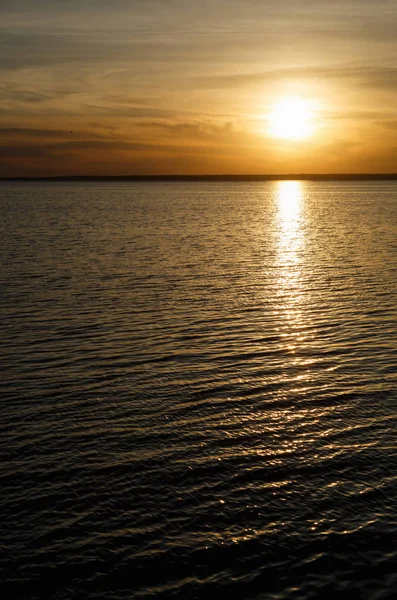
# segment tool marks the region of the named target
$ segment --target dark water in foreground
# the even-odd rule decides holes
[[[204,599],[223,597],[277,599],[336,598],[380,599],[397,597],[397,183],[353,183],[279,182],[275,183],[9,184],[0,187],[1,283],[0,526],[2,598],[95,599],[165,598]]]

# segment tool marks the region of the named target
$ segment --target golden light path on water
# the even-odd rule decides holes
[[[278,206],[277,217],[277,232],[278,236],[277,247],[278,288],[277,293],[280,299],[280,306],[284,315],[286,332],[283,334],[289,337],[288,349],[294,353],[297,343],[304,340],[303,331],[305,327],[303,312],[304,289],[302,279],[302,263],[304,259],[304,244],[305,246],[303,219],[304,191],[302,182],[296,181],[282,181],[277,183],[277,200]]]
[[[267,441],[262,449],[255,448],[255,452],[263,455],[269,463],[276,465],[287,455],[293,455],[304,450],[312,440],[309,430],[322,414],[315,407],[306,405],[305,400],[316,376],[314,364],[316,360],[307,348],[313,343],[313,325],[310,313],[311,295],[308,277],[307,234],[306,183],[297,181],[280,181],[272,185],[270,199],[273,206],[272,217],[272,261],[264,263],[266,303],[270,311],[269,320],[265,321],[274,333],[274,357],[268,350],[269,346],[265,346],[267,371],[262,383],[263,412],[249,412],[246,416],[246,430],[251,435],[262,434]],[[280,485],[289,485],[290,481],[286,478]],[[269,435],[272,441],[269,448]]]
[[[305,183],[297,181],[281,181],[276,183],[275,194],[276,209],[275,214],[276,251],[275,262],[276,275],[275,282],[275,296],[278,313],[278,329],[284,351],[283,372],[279,381],[281,386],[275,397],[285,400],[293,395],[296,399],[305,397],[313,376],[311,369],[314,358],[308,358],[305,348],[310,341],[311,320],[307,306],[310,301],[310,295],[305,274],[306,241],[305,204]],[[281,423],[284,431],[286,426],[292,431],[317,418],[308,408],[299,407],[294,402],[293,406],[273,411],[278,433]],[[279,450],[281,454],[293,452],[300,446],[308,441],[305,436],[300,438],[294,435],[281,436]],[[288,381],[288,393],[283,384]]]

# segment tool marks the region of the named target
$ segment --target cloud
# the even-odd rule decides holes
[[[293,80],[317,79],[324,80],[334,80],[346,82],[350,82],[355,85],[372,88],[379,88],[388,89],[392,91],[397,91],[397,66],[358,66],[342,65],[328,66],[315,66],[279,69],[275,70],[271,69],[265,71],[249,73],[239,73],[221,76],[199,77],[196,81],[197,85],[202,84],[214,89],[219,88],[230,88],[251,85],[255,85],[278,81]]]
[[[230,139],[239,135],[234,130],[231,120],[221,124],[206,121],[202,122],[173,122],[155,121],[149,122],[138,123],[138,127],[155,132],[161,131],[162,135],[166,135],[172,138],[190,139],[199,140],[219,140],[227,138]]]
[[[381,125],[388,129],[394,130],[397,129],[397,118],[393,119],[390,119],[381,121]]]
[[[78,131],[74,133],[60,129],[43,129],[7,127],[0,128],[0,155],[5,164],[15,161],[25,164],[27,160],[44,164],[48,163],[61,170],[64,164],[80,159],[84,165],[93,160],[105,160],[117,155],[123,163],[125,157],[145,157],[150,163],[156,156],[162,161],[170,156],[189,157],[206,161],[210,157],[220,161],[220,157],[237,156],[252,144],[251,138],[240,131],[239,135],[228,122],[220,125],[210,122],[182,122],[178,123],[155,121],[140,124],[130,132],[108,134],[88,131]]]
[[[156,42],[134,40],[133,36],[127,35],[123,38],[112,32],[104,33],[99,36],[93,31],[83,33],[78,31],[62,32],[61,33],[0,30],[0,68],[23,68],[35,66],[47,66],[63,64],[76,64],[82,67],[86,64],[109,64],[117,62],[117,64],[130,64],[132,56],[135,62],[148,62],[160,57],[161,42]],[[169,44],[167,60],[176,60],[178,57],[176,49]]]
[[[70,131],[50,129],[33,129],[29,128],[9,127],[0,127],[0,138],[24,138],[22,139],[31,138],[35,139],[40,138],[51,138],[70,137]]]
[[[342,55],[349,51],[369,55],[377,54],[373,49],[362,44],[384,45],[387,40],[394,45],[397,6],[387,0],[378,0],[375,11],[371,0],[321,2],[310,0],[263,1],[259,0],[143,0],[115,0],[111,6],[103,0],[79,2],[54,1],[2,0],[0,10],[2,26],[0,30],[0,65],[14,68],[35,65],[124,63],[136,65],[151,62],[151,70],[157,65],[161,68],[170,63],[181,65],[188,63],[218,60],[236,62],[236,52],[241,52],[240,57],[258,61],[258,52],[293,49],[298,53],[304,48],[312,53],[313,43],[320,44],[317,49],[328,47],[330,53]]]

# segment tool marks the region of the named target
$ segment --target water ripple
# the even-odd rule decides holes
[[[2,244],[0,302],[2,400],[0,404],[1,572],[3,597],[61,600],[96,598],[209,598],[230,595],[240,599],[275,600],[329,597],[378,599],[394,597],[396,588],[397,483],[396,406],[397,345],[396,340],[397,188],[394,182],[344,183],[281,182],[248,184],[4,184],[0,191]]]

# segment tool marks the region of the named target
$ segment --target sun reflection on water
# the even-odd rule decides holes
[[[303,244],[303,234],[301,225],[303,197],[303,191],[301,182],[297,181],[282,181],[278,183],[277,192],[278,211],[277,218],[278,231],[279,235],[278,255],[281,264],[286,266],[299,263],[299,252]]]
[[[276,263],[277,271],[277,293],[279,297],[279,307],[283,316],[282,333],[288,340],[288,349],[294,354],[298,344],[304,341],[306,325],[303,310],[304,294],[305,290],[302,280],[302,272],[305,242],[304,213],[304,183],[297,181],[282,181],[277,184],[276,193],[277,211],[276,215],[277,251]]]

